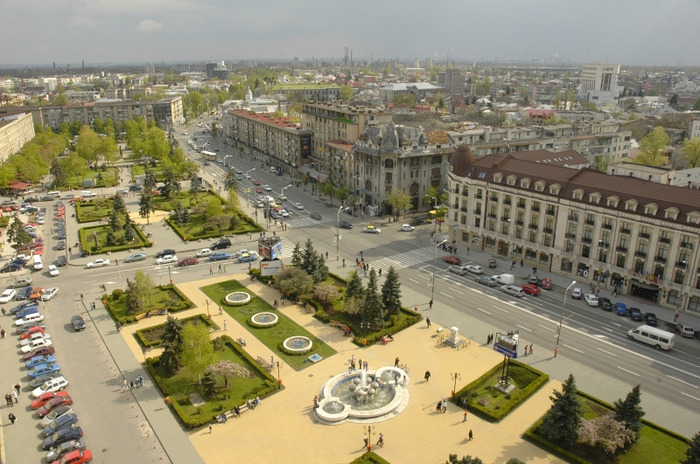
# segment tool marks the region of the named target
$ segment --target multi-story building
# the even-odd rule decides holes
[[[305,83],[303,84],[278,84],[271,87],[265,91],[269,94],[282,94],[291,99],[309,100],[328,102],[337,101],[340,97],[340,85],[329,83]]]
[[[386,199],[394,188],[411,196],[412,210],[429,209],[434,202],[429,198],[425,198],[432,186],[440,188],[444,179],[447,162],[454,150],[454,146],[448,134],[443,130],[435,130],[425,131],[419,128],[397,126],[392,122],[386,125],[371,127],[358,139],[353,148],[355,168],[353,179],[355,183],[350,186],[351,193],[358,197],[368,215],[390,214],[392,210]]]
[[[438,86],[444,87],[447,93],[452,94],[461,95],[465,93],[465,75],[460,71],[454,68],[450,68],[438,73]]]
[[[34,138],[35,134],[34,126],[31,114],[27,113],[21,113],[0,117],[0,163],[4,163],[10,156],[20,151],[25,144]]]
[[[689,129],[688,131],[689,135],[688,137],[689,139],[700,138],[700,119],[695,119],[690,121],[689,125]]]
[[[468,147],[462,146],[452,155],[448,177],[449,205],[447,220],[455,240],[543,271],[567,275],[574,279],[650,300],[671,308],[700,311],[700,191],[651,182],[633,177],[612,176],[590,169],[573,169],[522,160],[510,155],[495,155],[475,159]]]
[[[582,96],[585,101],[595,103],[596,105],[613,104],[617,104],[620,92],[622,89],[618,87],[617,82],[618,75],[620,71],[620,66],[609,63],[598,62],[584,65],[581,78],[581,88]]]
[[[229,110],[223,113],[222,126],[223,133],[227,143],[239,146],[244,145],[253,150],[268,164],[277,168],[279,172],[290,172],[296,176],[300,165],[310,158],[312,134],[310,130],[305,130],[288,118],[282,117],[275,117],[271,114],[259,113],[243,110]]]
[[[385,104],[393,102],[395,95],[412,94],[415,98],[416,103],[427,97],[436,95],[437,93],[445,90],[444,88],[425,82],[418,82],[414,83],[397,83],[384,86],[379,89],[379,96]]]

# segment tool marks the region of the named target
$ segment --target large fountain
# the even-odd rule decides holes
[[[370,420],[375,421],[387,420],[401,412],[408,404],[409,396],[407,388],[410,378],[406,372],[396,367],[389,366],[380,368],[375,371],[369,370],[350,371],[334,376],[324,386],[321,393],[321,399],[314,411],[319,420],[325,423],[336,424],[344,421],[359,422]]]

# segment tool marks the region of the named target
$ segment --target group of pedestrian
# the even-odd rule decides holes
[[[532,355],[534,352],[534,344],[529,344],[531,345],[525,345],[524,350],[524,356],[527,356],[528,354]],[[556,352],[555,355],[556,357]],[[557,351],[558,353],[558,350]]]
[[[440,399],[437,403],[436,410],[438,412],[445,413],[447,410],[447,400],[445,399],[441,400]]]
[[[493,342],[494,336],[493,334],[488,334],[487,337],[487,345],[489,345]]]

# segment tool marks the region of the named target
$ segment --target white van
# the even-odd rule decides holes
[[[671,350],[675,343],[675,334],[654,327],[643,325],[628,331],[628,336],[631,338],[653,346],[657,349]]]
[[[32,260],[33,264],[33,268],[36,272],[43,269],[43,265],[42,260],[40,255],[33,255]]]
[[[59,198],[61,194],[59,191],[49,191],[46,196],[54,198]]]
[[[80,196],[84,198],[91,198],[96,196],[96,193],[93,192],[89,190],[83,190],[82,192],[81,190]]]

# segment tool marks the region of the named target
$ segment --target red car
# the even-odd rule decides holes
[[[261,181],[257,180],[255,180],[254,179],[253,184],[257,186],[261,185]]]
[[[72,398],[64,391],[60,391],[55,398],[50,399],[47,403],[42,406],[36,411],[38,416],[42,418],[50,412],[55,408],[62,405],[69,405],[73,403]]]
[[[42,346],[37,348],[27,353],[23,356],[24,361],[27,361],[34,357],[39,356],[43,356],[50,355],[55,353],[55,348],[52,346]]]
[[[533,284],[527,284],[525,285],[521,285],[520,287],[524,292],[525,293],[530,295],[537,296],[541,293],[541,290],[537,285]]]
[[[25,333],[21,334],[20,339],[21,341],[28,338],[32,335],[36,333],[40,333],[42,334],[44,333],[44,329],[38,326],[36,326],[29,328]]]
[[[553,281],[549,278],[544,278],[543,280],[542,278],[541,287],[544,289],[551,290],[553,285],[552,282]]]
[[[198,258],[196,257],[186,257],[178,261],[178,266],[183,267],[185,266],[194,265],[198,263]]]
[[[37,409],[47,404],[51,400],[55,398],[64,397],[69,397],[68,393],[64,391],[60,391],[58,392],[48,392],[43,394],[37,398],[31,401],[31,405],[32,409]]]
[[[61,457],[61,459],[56,460],[51,464],[81,464],[91,462],[93,458],[92,454],[90,450],[75,450],[68,453]]]
[[[450,264],[456,265],[460,265],[462,261],[461,260],[460,258],[454,255],[449,255],[451,256],[447,256],[443,257],[443,261]]]
[[[258,194],[262,194],[263,193],[263,189],[261,187],[257,187],[259,188],[256,188],[255,192]]]
[[[44,291],[44,287],[37,287],[33,289],[31,294],[29,295],[29,299],[33,300],[37,300],[40,299]]]

